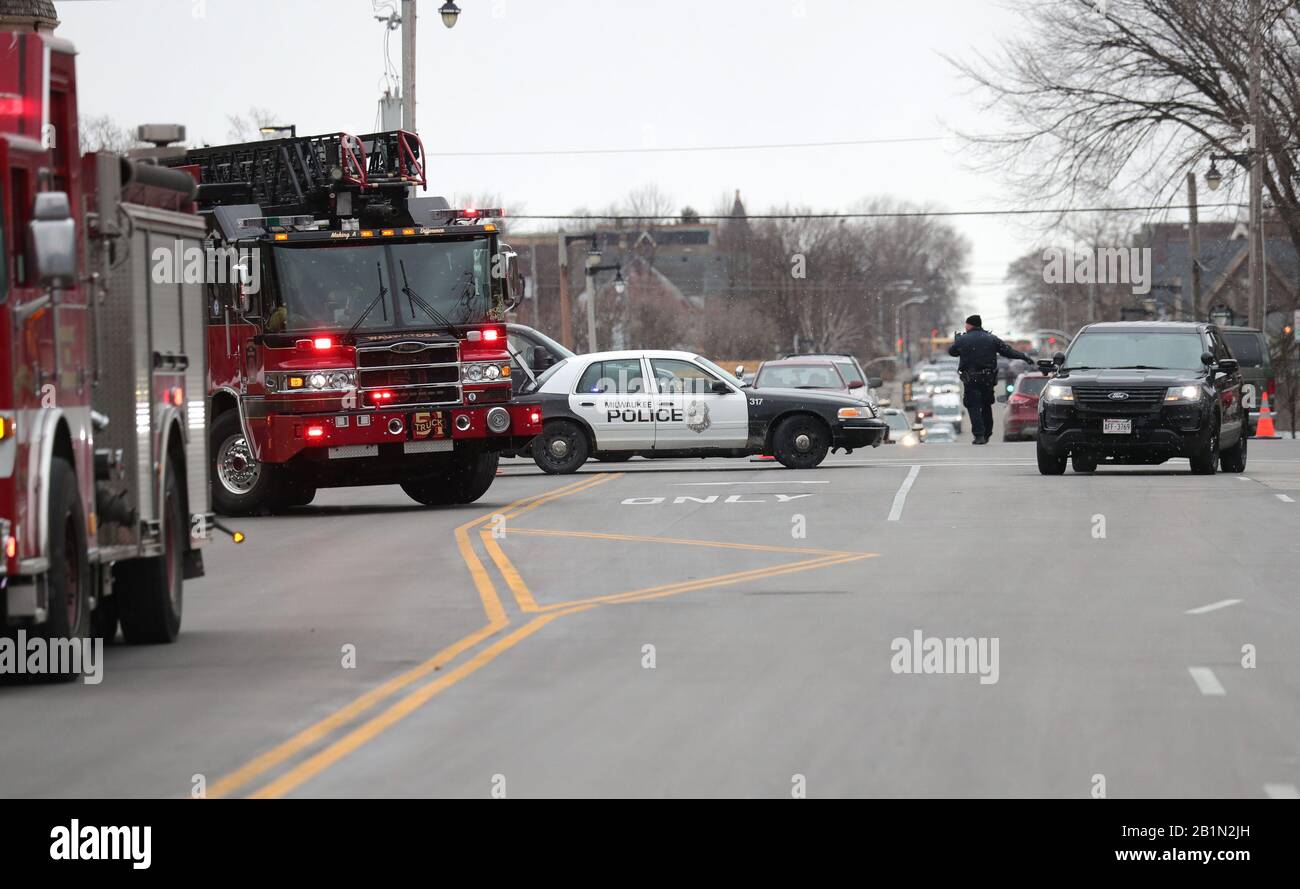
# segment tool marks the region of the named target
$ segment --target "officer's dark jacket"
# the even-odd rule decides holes
[[[997,371],[997,356],[1001,355],[1009,359],[1031,360],[1028,356],[1014,349],[996,336],[981,328],[975,328],[956,339],[949,349],[949,355],[959,357],[959,373],[968,373],[978,371]]]

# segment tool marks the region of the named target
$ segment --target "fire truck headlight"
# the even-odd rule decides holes
[[[486,380],[495,380],[499,378],[500,372],[499,368],[495,365],[486,365],[483,369],[483,375]]]
[[[339,371],[330,375],[330,388],[339,390],[348,388],[351,384],[350,376],[348,373]]]
[[[475,382],[479,381],[483,379],[483,369],[482,365],[472,364],[466,367],[465,373],[465,377],[468,381]]]
[[[324,389],[328,383],[328,379],[326,375],[322,373],[312,373],[309,378],[309,385],[314,389]]]

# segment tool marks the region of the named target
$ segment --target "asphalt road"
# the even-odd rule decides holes
[[[1254,442],[1246,476],[1190,476],[1185,462],[1046,479],[1033,466],[1033,444],[891,446],[834,458],[806,473],[739,459],[591,464],[576,477],[547,477],[518,460],[472,508],[417,508],[396,487],[326,491],[295,515],[241,521],[249,541],[208,550],[208,578],[187,584],[183,637],[173,646],[108,648],[102,684],[0,686],[0,796],[187,796],[198,782],[209,796],[791,796],[1087,797],[1103,784],[1108,797],[1287,797],[1300,785],[1300,583],[1300,442]],[[985,640],[984,672],[902,673],[897,649],[916,634]],[[1254,646],[1255,667],[1243,667],[1243,646]]]

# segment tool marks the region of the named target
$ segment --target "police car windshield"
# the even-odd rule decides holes
[[[1082,334],[1073,343],[1067,355],[1065,365],[1066,369],[1140,367],[1154,369],[1200,369],[1202,365],[1200,357],[1204,349],[1200,335],[1193,331],[1176,333],[1099,331]]]
[[[538,390],[563,367],[568,363],[569,359],[565,358],[548,368],[536,378],[535,382],[531,382],[524,387],[523,391],[528,392],[534,392]]]
[[[733,375],[724,370],[720,367],[702,356],[696,355],[694,360],[710,371],[737,388],[743,388],[744,384]]]

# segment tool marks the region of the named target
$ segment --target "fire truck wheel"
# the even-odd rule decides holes
[[[252,515],[268,509],[272,504],[276,490],[276,467],[262,464],[256,461],[245,439],[237,411],[231,410],[219,415],[212,425],[210,449],[213,463],[210,474],[213,506],[216,513],[232,516]]]
[[[830,443],[829,431],[824,423],[813,416],[800,414],[782,420],[775,430],[773,436],[773,454],[781,464],[788,468],[799,469],[808,469],[816,467],[825,459]]]
[[[87,637],[90,627],[89,599],[91,582],[88,558],[86,524],[73,469],[66,460],[56,457],[52,460],[48,503],[50,568],[48,575],[48,616],[40,631],[49,638],[81,639]],[[71,680],[75,676],[59,674],[58,679]]]
[[[494,481],[499,462],[499,455],[494,452],[479,452],[463,456],[456,456],[449,467],[439,474],[425,478],[401,483],[402,490],[419,503],[430,506],[474,503],[489,489]]]
[[[534,460],[543,471],[549,474],[570,474],[577,471],[587,460],[589,452],[589,445],[584,431],[574,423],[564,420],[555,420],[546,423],[542,433],[534,438],[532,446]]]
[[[273,511],[278,511],[290,508],[306,506],[312,502],[317,492],[316,486],[297,477],[285,476],[280,479],[279,489],[274,499]]]
[[[165,472],[163,510],[161,529],[164,551],[161,556],[120,562],[115,568],[115,595],[119,600],[119,616],[124,638],[128,644],[173,642],[180,630],[183,599],[183,555],[187,531],[181,493],[174,465],[169,458]]]

